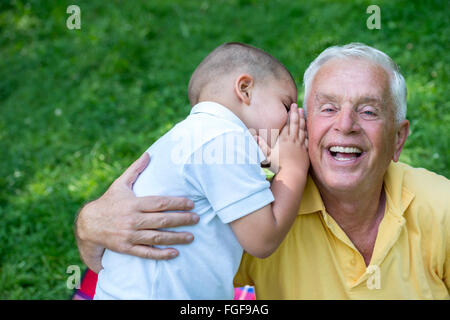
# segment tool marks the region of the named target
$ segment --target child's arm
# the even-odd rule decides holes
[[[306,144],[305,121],[303,111],[295,106],[290,108],[288,123],[281,132],[275,147],[279,149],[279,171],[272,180],[271,188],[275,201],[266,206],[230,223],[232,229],[244,250],[254,256],[261,258],[267,257],[275,251],[282,241],[293,223],[297,214],[304,188],[306,183],[309,165],[309,159]]]

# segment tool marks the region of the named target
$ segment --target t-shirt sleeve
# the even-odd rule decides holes
[[[252,137],[242,132],[228,132],[213,139],[204,144],[192,154],[189,160],[183,165],[183,173],[185,180],[207,198],[213,209],[223,223],[229,223],[261,208],[275,200],[270,189],[270,184],[266,179],[265,174],[259,163],[264,160],[264,156]]]

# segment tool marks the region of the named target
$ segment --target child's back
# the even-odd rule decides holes
[[[221,105],[210,102],[203,102],[194,107],[189,117],[177,125],[152,145],[148,151],[152,156],[152,161],[135,182],[133,189],[137,196],[158,195],[187,197],[194,201],[195,207],[193,211],[200,215],[199,225],[182,228],[194,234],[196,240],[188,247],[182,245],[176,246],[180,256],[172,260],[149,260],[121,254],[106,250],[102,261],[103,269],[100,273],[96,294],[96,299],[232,299],[234,292],[231,280],[238,269],[242,254],[242,248],[227,223],[255,210],[248,204],[253,202],[256,207],[262,207],[274,200],[259,164],[263,156],[244,124],[230,111]],[[248,154],[244,160],[239,158],[244,153]],[[223,153],[217,150],[226,146]],[[225,177],[224,172],[232,177]]]

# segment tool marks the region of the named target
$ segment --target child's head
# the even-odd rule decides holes
[[[211,52],[200,64],[194,72],[189,82],[188,95],[192,106],[203,101],[212,101],[220,103],[233,111],[249,128],[255,129],[259,133],[259,129],[281,129],[287,121],[287,111],[292,103],[297,101],[297,90],[294,79],[290,73],[279,61],[269,54],[258,48],[244,44],[233,42],[223,44]]]

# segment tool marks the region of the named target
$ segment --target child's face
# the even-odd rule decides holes
[[[297,89],[295,83],[290,79],[271,79],[262,83],[256,84],[253,90],[251,102],[249,128],[255,129],[260,137],[261,136],[270,145],[271,141],[270,140],[271,134],[278,135],[279,131],[283,128],[287,121],[288,117],[288,111],[292,103],[296,103],[297,99]]]

